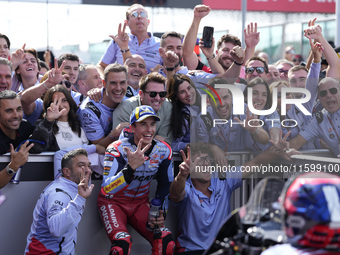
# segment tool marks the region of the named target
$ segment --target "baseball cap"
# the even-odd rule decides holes
[[[142,121],[147,118],[150,117],[155,117],[156,121],[160,121],[160,119],[156,114],[152,107],[150,106],[144,105],[135,108],[130,116],[130,125],[134,124],[133,123]]]

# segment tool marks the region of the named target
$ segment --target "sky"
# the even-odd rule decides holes
[[[124,21],[127,7],[123,6],[95,5],[90,5],[74,4],[80,0],[64,0],[64,2],[69,1],[69,4],[63,4],[49,3],[48,5],[42,0],[42,3],[32,2],[0,1],[0,8],[1,12],[0,19],[0,33],[6,34],[11,39],[11,51],[15,50],[26,43],[26,48],[34,48],[38,50],[45,50],[48,44],[53,51],[61,51],[63,45],[79,45],[80,52],[85,52],[89,49],[89,44],[101,42],[110,39],[109,34],[117,34],[118,24]],[[147,8],[150,21],[149,32],[163,32],[173,30],[185,34],[192,20],[193,14],[193,10],[189,9],[151,8]],[[202,32],[204,26],[212,26],[218,31],[229,32],[241,38],[242,34],[241,12],[237,11],[212,11],[209,15],[202,20],[199,32]],[[282,13],[248,12],[246,22],[257,21],[259,26],[266,26],[270,24],[287,23],[288,16]],[[308,20],[310,17],[303,14],[295,14],[289,17],[289,21],[295,21]],[[293,24],[288,29],[291,35],[300,34],[300,27]],[[324,19],[325,15],[317,14],[313,15]]]

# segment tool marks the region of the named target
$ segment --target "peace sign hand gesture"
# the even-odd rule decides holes
[[[185,180],[190,173],[190,147],[188,147],[187,152],[187,157],[182,149],[180,152],[182,157],[183,162],[179,165],[179,172],[178,176],[181,176],[185,178]]]
[[[120,23],[118,28],[118,32],[116,36],[112,35],[109,35],[115,42],[120,48],[121,50],[125,50],[129,48],[128,44],[129,40],[129,36],[128,35],[125,31],[126,27],[126,23],[124,23],[123,28],[122,30],[122,24]]]
[[[94,184],[91,184],[89,187],[89,182],[91,177],[92,171],[86,171],[81,174],[80,182],[78,185],[78,194],[84,198],[87,199],[91,194],[94,187]]]
[[[46,119],[51,122],[57,119],[63,114],[67,111],[65,108],[61,110],[60,111],[61,99],[56,98],[50,105],[51,106],[47,108]]]
[[[49,74],[47,80],[45,81],[45,85],[49,88],[50,88],[60,83],[63,79],[62,72],[64,68],[65,64],[65,61],[63,61],[63,62],[59,68],[58,67],[58,61],[56,57],[55,59],[55,68],[52,68],[49,72]]]
[[[144,153],[150,148],[151,144],[148,144],[143,148],[142,149],[143,139],[139,139],[141,140],[139,141],[135,152],[132,152],[128,147],[124,147],[125,151],[126,150],[128,161],[129,166],[134,170],[135,170],[139,167],[144,164],[145,160],[145,158]]]

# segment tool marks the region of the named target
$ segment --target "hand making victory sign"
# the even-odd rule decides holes
[[[136,151],[132,152],[129,148],[125,147],[124,149],[126,150],[128,159],[128,163],[130,167],[134,170],[135,170],[139,167],[144,164],[145,160],[144,153],[150,148],[151,144],[148,144],[143,148],[142,149],[143,139],[140,139],[137,146]]]

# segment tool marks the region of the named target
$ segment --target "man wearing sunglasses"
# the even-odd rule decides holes
[[[131,113],[137,106],[146,105],[151,106],[161,120],[157,122],[156,126],[155,139],[165,141],[171,144],[172,140],[172,135],[169,131],[170,127],[170,119],[172,106],[170,102],[166,98],[167,93],[165,88],[165,84],[166,80],[161,74],[155,73],[150,73],[140,79],[139,86],[139,94],[126,100],[121,103],[113,113],[112,120],[112,128],[118,127],[121,122],[128,122]],[[131,135],[131,130],[125,128],[123,134],[126,138]]]
[[[265,80],[267,80],[269,76],[268,73],[268,65],[266,61],[263,58],[259,57],[252,57],[247,61],[245,70],[246,74],[245,79],[248,84],[253,78],[259,77]]]
[[[134,4],[128,8],[126,14],[126,19],[124,22],[130,29],[130,33],[128,33],[129,38],[128,47],[123,49],[120,48],[114,40],[111,41],[106,51],[97,65],[102,76],[105,68],[108,64],[118,62],[116,63],[124,64],[122,53],[129,51],[133,54],[137,54],[143,57],[145,61],[148,72],[150,72],[150,68],[154,68],[158,64],[162,64],[162,62],[158,51],[160,44],[160,39],[156,37],[152,36],[152,34],[147,31],[150,21],[148,18],[148,14],[146,10],[143,5],[138,4]]]
[[[308,124],[304,126],[303,130],[293,139],[289,143],[290,147],[298,149],[308,141],[318,138],[322,139],[328,146],[331,150],[335,156],[339,156],[340,132],[340,85],[338,81],[332,78],[328,77],[320,81],[318,88],[318,93],[319,99],[324,109],[314,115]]]
[[[280,73],[280,76],[282,80],[284,80],[288,81],[288,73],[291,68],[294,67],[294,64],[291,62],[285,59],[280,59],[280,60],[276,62],[276,66]]]

